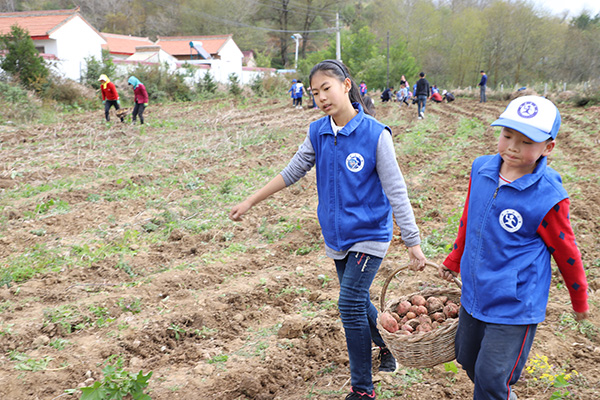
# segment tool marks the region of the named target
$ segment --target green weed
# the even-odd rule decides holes
[[[179,340],[185,338],[183,337],[187,334],[187,330],[184,328],[179,326],[179,325],[172,323],[167,329],[167,331],[170,331],[175,339],[175,340]]]
[[[88,316],[83,315],[77,307],[73,305],[62,305],[52,309],[44,309],[44,316],[46,321],[44,325],[47,325],[47,322],[53,323],[58,325],[64,333],[68,334],[81,329],[90,324],[91,320]]]
[[[5,266],[0,273],[0,285],[6,284],[8,285],[13,282],[20,282],[28,280],[39,274],[43,274],[47,273],[60,271],[64,266],[68,264],[68,260],[65,256],[61,254],[59,249],[47,249],[44,245],[40,244],[32,247],[22,254],[10,256],[6,262]]]
[[[0,325],[0,336],[8,336],[12,335],[12,327],[15,325],[4,322],[3,321]]]
[[[8,357],[11,361],[16,361],[17,363],[14,367],[15,370],[28,371],[34,372],[39,371],[46,370],[48,365],[53,359],[49,357],[45,357],[40,359],[35,359],[31,358],[26,354],[14,350],[9,352]]]
[[[572,313],[562,313],[560,319],[558,332],[564,329],[569,329],[577,332],[583,335],[590,340],[596,337],[600,331],[596,326],[587,319],[580,321],[576,321]]]
[[[68,345],[71,343],[68,340],[60,338],[57,338],[52,340],[48,343],[49,348],[50,347],[52,347],[58,350],[63,350]]]
[[[217,355],[208,360],[208,363],[211,364],[221,364],[226,363],[229,357],[228,356],[224,354],[219,354],[221,355]]]
[[[133,314],[137,314],[141,312],[142,311],[141,300],[140,298],[132,298],[130,299],[120,298],[117,300],[117,304],[122,311],[125,312],[130,312]]]
[[[82,395],[80,399],[81,400],[122,399],[131,396],[132,399],[139,400],[151,400],[150,396],[144,393],[153,372],[151,371],[145,376],[141,370],[136,374],[123,370],[123,361],[121,357],[117,358],[115,364],[107,364],[114,360],[116,356],[112,355],[106,362],[107,365],[103,368],[103,380],[94,382],[92,386],[81,388]]]
[[[215,335],[218,331],[218,329],[209,328],[205,326],[201,326],[203,328],[194,330],[194,334],[203,339],[206,339],[215,336]]]

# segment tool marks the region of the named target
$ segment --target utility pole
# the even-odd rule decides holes
[[[341,43],[340,32],[339,17],[339,13],[336,13],[336,59],[341,62]]]
[[[298,56],[299,40],[302,39],[302,35],[298,33],[296,33],[292,35],[291,38],[295,40],[295,45],[296,43],[295,50],[295,62],[294,69],[297,69]]]
[[[390,87],[389,84],[389,73],[390,69],[389,62],[390,57],[389,54],[389,45],[390,35],[388,30],[387,33],[387,84],[386,89]]]

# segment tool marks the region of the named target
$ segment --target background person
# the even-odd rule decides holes
[[[114,106],[115,110],[120,110],[120,105],[119,96],[117,90],[115,86],[105,74],[101,74],[98,80],[101,84],[101,89],[102,101],[104,106],[105,118],[108,123],[110,120],[110,108]],[[120,117],[121,122],[124,122],[124,118]]]
[[[297,79],[293,78],[295,79],[292,79],[292,84],[288,92],[290,95],[292,99],[292,103],[293,107],[297,107],[296,93]]]
[[[387,102],[391,100],[393,95],[393,91],[394,87],[393,86],[389,86],[391,87],[385,89],[382,93],[380,97],[382,101],[383,102]]]
[[[426,101],[429,95],[430,91],[430,85],[426,78],[424,71],[419,73],[420,78],[415,85],[416,86],[415,91],[415,96],[417,100],[418,108],[417,106],[418,115],[418,119],[423,119],[425,115],[424,114],[426,105]]]
[[[367,93],[367,86],[365,82],[366,81],[361,81],[360,86],[360,95],[364,97]]]
[[[134,95],[134,107],[132,113],[132,122],[136,123],[136,117],[139,116],[140,124],[144,124],[144,120],[143,115],[144,111],[148,104],[148,94],[145,87],[135,76],[131,76],[128,80],[128,84],[133,87]]]
[[[481,79],[477,86],[480,86],[480,103],[485,103],[487,100],[486,93],[487,77],[486,73],[482,70],[480,71],[481,77]]]
[[[302,106],[302,102],[304,93],[306,92],[304,88],[303,84],[301,80],[297,80],[295,92],[296,102],[296,108],[301,110]]]

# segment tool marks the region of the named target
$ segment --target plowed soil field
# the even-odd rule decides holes
[[[149,106],[146,126],[103,122],[103,111],[61,115],[55,124],[0,125],[0,399],[16,400],[80,398],[64,392],[105,380],[101,369],[120,360],[125,371],[153,373],[146,391],[153,399],[342,399],[349,390],[349,368],[343,331],[336,305],[338,286],[333,262],[326,258],[316,213],[316,188],[314,172],[250,210],[241,223],[227,219],[230,208],[268,181],[285,166],[303,140],[309,123],[323,115],[319,110],[292,108],[287,99],[222,100]],[[600,177],[600,111],[562,106],[563,126],[549,164],[561,173],[571,199],[571,220],[588,273],[592,317],[584,325],[573,322],[568,292],[555,266],[546,321],[539,326],[528,369],[514,388],[520,399],[542,400],[551,398],[596,399],[600,380],[600,284]],[[398,160],[407,181],[425,252],[431,262],[441,263],[453,241],[466,193],[471,162],[478,155],[495,153],[498,130],[489,126],[508,103],[494,100],[483,105],[460,97],[452,104],[428,104],[425,120],[417,120],[415,106],[401,108],[395,103],[377,104],[377,118],[392,127]],[[470,399],[473,385],[456,363],[420,369],[400,366],[394,374],[377,374],[377,348],[372,351],[378,399]],[[402,272],[386,294],[387,300],[429,286],[447,285],[429,268],[421,272]],[[379,307],[382,285],[389,274],[408,260],[398,231],[371,290],[373,302]],[[552,386],[565,377],[566,387]]]

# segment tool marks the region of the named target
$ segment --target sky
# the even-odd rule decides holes
[[[570,16],[577,16],[584,8],[590,11],[591,16],[594,16],[600,12],[600,1],[598,0],[534,0],[535,3],[548,9],[554,14],[561,14],[563,10],[567,9],[570,13]]]

